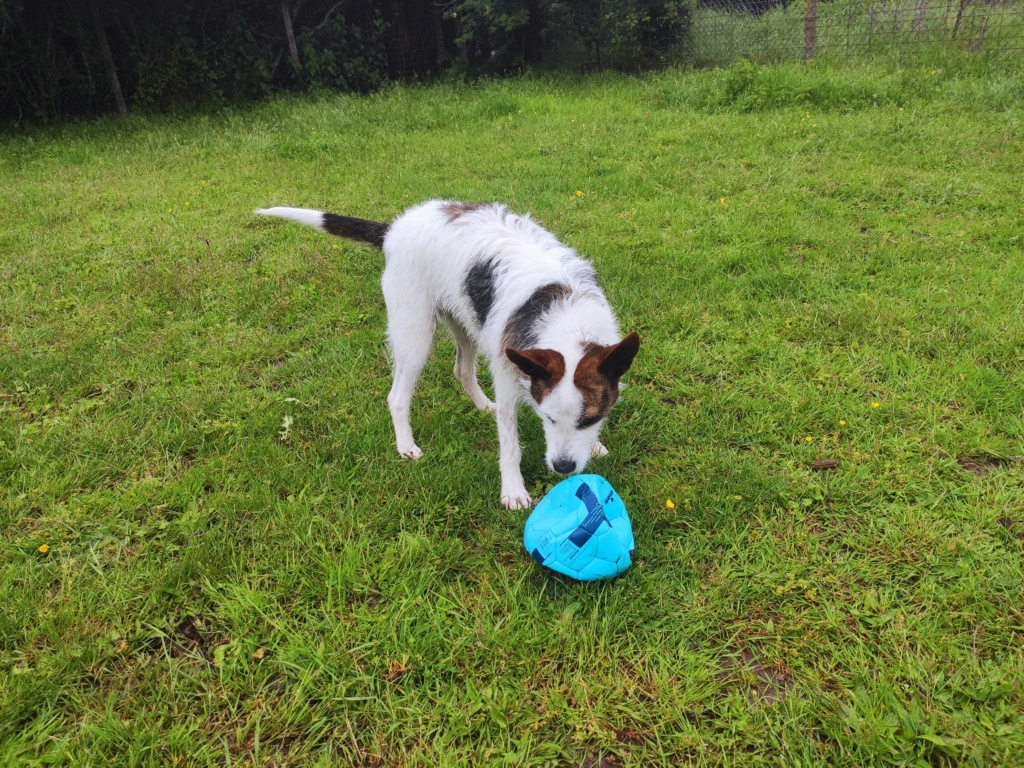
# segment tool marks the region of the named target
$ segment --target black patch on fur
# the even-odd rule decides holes
[[[562,283],[551,283],[536,290],[527,301],[522,304],[511,316],[505,329],[504,339],[507,346],[519,349],[528,349],[534,347],[538,342],[537,325],[542,316],[549,310],[554,303],[568,296],[572,289]]]
[[[324,213],[322,224],[326,232],[333,235],[369,244],[381,248],[390,224],[329,213]]]
[[[480,326],[484,326],[494,301],[495,293],[495,273],[499,262],[497,257],[491,256],[479,260],[469,269],[464,284],[464,290],[472,305]]]

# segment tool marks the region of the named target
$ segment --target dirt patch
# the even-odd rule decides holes
[[[970,472],[978,477],[984,478],[994,471],[1021,458],[1017,457],[1011,459],[989,456],[958,457],[957,462],[960,467],[966,471]]]
[[[998,524],[1015,537],[1017,541],[1024,543],[1024,521],[1016,520],[1004,516],[997,519]]]
[[[398,681],[412,670],[412,666],[404,656],[400,661],[396,659],[391,661],[388,670],[384,675],[385,679],[393,683]]]
[[[722,658],[719,663],[722,670],[719,674],[720,679],[740,677],[747,685],[750,698],[770,704],[776,704],[788,697],[794,686],[792,675],[787,670],[774,666],[767,666],[750,648],[742,647]],[[742,679],[746,676],[753,678],[751,682]]]
[[[624,764],[622,760],[619,756],[612,754],[585,757],[575,768],[621,768]]]
[[[149,653],[159,656],[166,655],[172,658],[178,658],[191,655],[205,656],[205,650],[209,644],[207,639],[200,630],[199,623],[190,618],[185,618],[171,632],[150,638],[145,644],[145,648]]]
[[[386,602],[385,597],[376,583],[367,589],[356,592],[350,596],[348,602],[350,607],[354,607],[358,605],[362,605],[372,610]]]
[[[629,688],[638,701],[645,702],[656,701],[659,693],[658,686],[648,671],[643,668],[643,659],[635,665],[626,660],[620,660],[620,668],[624,677],[631,683]]]
[[[631,728],[625,728],[616,730],[616,742],[635,746],[643,744],[643,739],[637,731]]]
[[[197,651],[201,653],[206,645],[204,637],[196,625],[191,619],[185,619],[177,629],[177,637],[171,638],[168,651],[172,658],[177,658]]]

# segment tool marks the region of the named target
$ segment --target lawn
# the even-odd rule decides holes
[[[0,151],[0,765],[150,765],[574,766],[763,765],[1024,765],[1024,306],[1024,79],[1018,71],[962,65],[828,67],[821,64],[657,74],[396,87],[369,97],[288,98],[202,117],[134,117],[4,135]],[[385,398],[390,385],[377,251],[252,213],[253,208],[289,204],[384,220],[429,197],[501,201],[534,217],[593,261],[624,330],[638,330],[644,342],[603,438],[612,453],[589,466],[615,484],[632,516],[638,547],[634,566],[614,583],[578,584],[544,570],[522,550],[523,512],[500,507],[494,419],[475,410],[452,375],[453,343],[441,338],[413,402],[413,427],[426,456],[415,464],[397,458]],[[544,470],[541,424],[522,414],[526,486],[539,496],[557,479]]]

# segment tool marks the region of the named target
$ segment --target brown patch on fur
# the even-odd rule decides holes
[[[582,429],[593,425],[605,417],[618,396],[618,379],[612,380],[598,370],[599,365],[604,359],[609,348],[595,344],[589,344],[574,373],[574,384],[581,393],[583,402],[583,409],[576,426]]]
[[[606,346],[591,343],[584,348],[584,355],[577,366],[574,376],[574,384],[581,393],[583,401],[583,409],[577,423],[577,429],[583,429],[593,425],[605,417],[618,398],[620,377],[629,367],[639,347],[639,338],[635,333],[631,333],[618,344]]]
[[[564,357],[557,351],[544,349],[518,350],[511,348],[506,348],[506,357],[531,379],[530,394],[539,405],[554,388],[555,388],[565,375],[565,364]]]
[[[452,223],[464,215],[486,207],[485,203],[451,203],[442,207],[442,211],[447,218],[448,223]]]

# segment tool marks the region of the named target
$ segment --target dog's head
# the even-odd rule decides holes
[[[639,337],[634,331],[616,344],[606,346],[594,344],[585,345],[573,371],[567,371],[565,355],[552,349],[522,349],[506,348],[505,355],[527,378],[531,405],[542,421],[546,439],[546,460],[550,469],[561,474],[574,474],[582,471],[589,460],[608,412],[619,396],[619,379],[629,368],[639,348]]]

